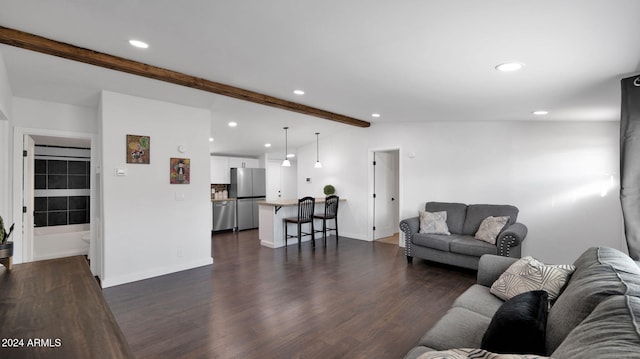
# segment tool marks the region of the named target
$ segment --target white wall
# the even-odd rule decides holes
[[[6,119],[10,118],[11,110],[11,102],[12,92],[10,86],[8,75],[2,54],[0,52],[0,119],[4,116],[5,120]]]
[[[103,199],[104,274],[102,284],[106,287],[205,265],[212,263],[211,252],[211,222],[209,140],[211,116],[210,111],[104,91],[101,96],[102,187]],[[150,135],[151,155],[151,164],[126,164],[126,134]],[[191,184],[169,184],[169,162],[171,157],[191,158]],[[127,176],[114,176],[115,168],[127,169]],[[180,153],[177,149],[181,144],[186,146],[186,153]],[[183,201],[176,199],[184,195]]]
[[[87,133],[98,133],[98,114],[95,108],[70,105],[66,104],[14,97],[12,101],[14,117],[13,125],[19,127],[60,131],[69,131]]]
[[[322,185],[329,183],[335,185],[339,195],[348,199],[342,207],[341,235],[367,240],[367,214],[369,210],[368,178],[369,174],[368,154],[371,149],[400,147],[400,218],[413,217],[426,201],[451,201],[467,203],[513,204],[520,209],[519,221],[527,225],[529,232],[522,251],[549,263],[570,263],[585,249],[594,245],[605,245],[626,251],[622,233],[619,197],[619,124],[615,122],[433,122],[374,124],[368,129],[349,128],[340,134],[324,138],[320,149],[323,169],[315,169],[315,142],[298,150],[298,195],[322,196]],[[305,183],[305,177],[313,177],[312,183]]]
[[[11,103],[12,94],[4,61],[0,52],[0,215],[7,221],[11,221],[12,217],[10,209],[10,200],[9,196],[10,190],[10,180],[9,175],[11,166],[10,163],[10,156],[12,143],[10,133]]]

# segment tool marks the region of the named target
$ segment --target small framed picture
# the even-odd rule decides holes
[[[150,162],[150,136],[131,135],[127,134],[126,137],[126,163],[149,164]]]
[[[190,158],[170,158],[170,184],[190,184]]]

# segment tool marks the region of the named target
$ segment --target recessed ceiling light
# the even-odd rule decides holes
[[[149,45],[148,44],[144,42],[139,40],[131,39],[130,41],[129,39],[129,44],[135,47],[145,49],[149,47]]]
[[[536,115],[540,116],[545,115],[546,115],[550,112],[543,110],[537,110],[539,111],[534,111],[533,114]]]
[[[375,118],[378,118],[382,116],[378,113],[373,113],[371,116]]]
[[[304,95],[305,93],[305,91],[301,90],[294,90],[293,93],[297,95]]]
[[[514,62],[509,62],[511,63],[506,63],[500,64],[495,67],[496,70],[504,72],[511,72],[520,70],[524,67],[524,63]]]
[[[215,141],[214,140],[214,138],[210,137],[209,140],[211,142]]]
[[[235,122],[229,122],[228,125],[230,127],[236,127],[237,125],[237,123]]]
[[[270,143],[266,143],[264,146],[264,147],[268,147],[266,148],[271,147],[271,144]]]

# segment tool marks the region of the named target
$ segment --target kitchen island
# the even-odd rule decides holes
[[[284,246],[284,226],[283,219],[290,217],[297,217],[297,211],[298,199],[279,199],[277,200],[266,200],[256,202],[259,206],[259,237],[261,245],[273,248],[279,248]],[[315,214],[324,214],[324,209],[325,197],[317,197],[315,200]],[[322,241],[322,233],[315,233],[315,239]],[[315,224],[317,230],[323,228],[319,219]],[[297,233],[292,224],[289,233],[292,234]],[[297,238],[288,242],[289,245],[293,244],[297,245]],[[304,225],[303,231],[308,232],[309,225]],[[302,237],[302,241],[309,241],[311,237]],[[346,200],[340,197],[340,203]]]

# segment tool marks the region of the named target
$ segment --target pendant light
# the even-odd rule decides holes
[[[283,162],[282,161],[282,166],[286,167],[290,167],[291,165],[290,161],[289,161],[287,156],[288,152],[287,133],[288,127],[284,127],[283,129],[285,130],[285,158]]]
[[[317,168],[322,168],[322,165],[320,161],[319,160],[319,134],[320,133],[316,132],[317,148],[317,160],[314,167]]]

